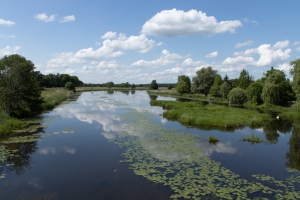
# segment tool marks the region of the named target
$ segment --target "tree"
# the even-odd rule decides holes
[[[135,89],[136,85],[134,83],[131,85],[131,89]]]
[[[265,104],[268,104],[266,105],[272,104],[277,105],[279,102],[279,88],[276,84],[269,81],[267,81],[264,86],[262,92],[261,97]]]
[[[185,81],[181,80],[177,83],[176,88],[177,92],[181,94],[186,93],[188,93],[186,92],[190,90],[190,88],[188,86],[188,85]]]
[[[257,104],[262,104],[263,102],[261,96],[263,87],[260,81],[257,81],[249,85],[246,91],[247,91],[248,98],[252,103]]]
[[[149,86],[149,89],[156,90],[158,89],[158,85],[156,81],[157,80],[153,80]]]
[[[106,84],[108,88],[110,88],[114,86],[114,83],[111,81]]]
[[[244,104],[247,100],[247,96],[245,90],[241,88],[236,88],[232,89],[229,93],[228,96],[230,103],[236,104],[240,104],[240,105]]]
[[[180,75],[182,76],[178,76],[178,81],[176,87],[177,92],[179,92],[181,94],[185,93],[189,93],[190,91],[191,85],[191,81],[189,77],[185,75]]]
[[[219,74],[215,76],[213,85],[211,86],[210,91],[211,92],[209,92],[212,96],[217,97],[221,96],[220,90],[220,86],[221,86],[223,82],[222,78]]]
[[[168,90],[171,90],[173,87],[173,85],[171,84],[168,85]]]
[[[223,82],[223,83],[220,87],[220,93],[222,97],[227,99],[229,93],[231,89],[231,87],[227,82]]]
[[[254,82],[254,80],[253,76],[249,75],[249,72],[244,69],[243,69],[240,74],[238,81],[238,87],[243,88],[241,89],[246,89],[250,84]]]
[[[293,77],[292,86],[292,88],[296,95],[297,99],[298,102],[300,99],[300,59],[296,59],[298,60],[295,60],[289,63],[292,65],[292,68],[290,72]]]
[[[39,109],[42,102],[42,100],[40,96],[41,92],[41,88],[39,87],[39,83],[36,77],[36,73],[34,71],[35,68],[33,63],[20,55],[14,54],[15,55],[5,56],[0,60],[0,107],[11,116],[16,116],[18,117],[26,115],[30,112]]]
[[[193,93],[198,92],[204,94],[206,97],[209,92],[210,88],[212,85],[214,81],[214,79],[217,74],[217,70],[214,70],[210,67],[206,67],[208,68],[203,68],[196,72],[197,76],[193,77],[192,82],[193,80],[192,88],[191,86]]]
[[[70,91],[76,92],[76,90],[74,84],[72,82],[68,82],[65,84],[65,88],[68,90],[72,90]]]

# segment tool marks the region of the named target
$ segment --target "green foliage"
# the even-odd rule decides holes
[[[300,59],[296,59],[298,60],[295,60],[290,63],[292,66],[292,68],[290,72],[292,76],[293,74],[292,88],[296,95],[298,102],[300,99]]]
[[[168,86],[168,90],[171,90],[173,87],[173,85],[169,84]]]
[[[223,83],[220,87],[220,93],[222,97],[227,99],[229,93],[231,89],[231,87],[227,82],[223,82]]]
[[[258,105],[263,103],[262,99],[261,98],[262,91],[263,87],[261,83],[258,81],[257,81],[253,83],[249,85],[249,86],[246,91],[248,96],[248,98],[251,102],[252,103]]]
[[[114,85],[115,84],[111,81],[107,83],[106,82],[106,86],[109,88],[113,87]]]
[[[189,93],[190,91],[191,85],[191,81],[189,77],[185,75],[180,75],[182,76],[178,76],[178,81],[176,87],[177,92],[181,94],[185,93]]]
[[[65,85],[65,89],[70,90],[74,92],[76,92],[75,86],[74,86],[72,82],[67,82]]]
[[[134,85],[133,83],[131,86],[131,89],[135,89],[136,87],[135,83]]]
[[[241,89],[246,89],[250,84],[254,82],[254,77],[248,74],[250,73],[244,69],[243,69],[240,74],[238,81],[238,87],[243,88]]]
[[[149,89],[156,90],[158,89],[158,85],[156,81],[157,80],[153,80],[149,86]]]
[[[193,93],[201,93],[206,95],[204,96],[207,96],[212,85],[213,85],[214,81],[215,78],[217,74],[217,70],[214,70],[210,67],[206,67],[208,68],[203,68],[196,72],[197,76],[193,77],[192,81],[193,81],[192,87],[191,88]]]
[[[188,92],[190,89],[188,85],[185,81],[181,80],[177,83],[176,88],[177,92],[181,94],[185,93],[189,93]]]
[[[43,75],[38,71],[34,73],[41,87],[45,87],[49,88],[54,87],[64,87],[67,82],[71,82],[77,87],[84,84],[83,83],[77,76],[71,76],[68,74],[62,74],[56,73],[58,74],[53,74]]]
[[[271,104],[278,105],[279,101],[279,88],[276,84],[267,81],[264,86],[262,92],[261,97],[265,104]]]
[[[42,101],[40,97],[41,89],[38,82],[36,78],[36,74],[34,71],[35,68],[33,63],[25,58],[19,55],[15,54],[16,55],[4,56],[0,61],[0,108],[10,115],[18,117],[24,116],[32,111],[40,109],[40,105]]]
[[[251,144],[256,143],[260,143],[264,141],[260,138],[258,137],[253,136],[255,135],[253,134],[250,135],[252,136],[245,138],[243,138],[242,141],[245,141],[253,143]]]
[[[219,140],[217,137],[213,136],[209,136],[209,143],[211,144],[215,144],[220,141]]]
[[[0,111],[0,135],[5,135],[10,134],[15,130],[23,129],[27,127],[25,122],[19,120],[14,118],[12,118],[6,113],[2,111],[1,113]]]
[[[163,114],[163,116],[170,120],[176,120],[180,122],[185,125],[194,125],[208,127],[217,127],[221,128],[238,127],[247,125],[249,126],[260,125],[267,121],[271,119],[270,115],[264,113],[260,113],[255,110],[250,110],[238,108],[234,108],[225,106],[210,104],[205,105],[200,102],[195,101],[189,102],[166,101],[156,100],[151,100],[150,104],[153,106],[160,106],[167,110]]]
[[[228,96],[230,103],[236,104],[240,104],[240,105],[244,104],[247,100],[247,95],[244,89],[240,88],[236,88],[232,89],[229,93]]]
[[[213,85],[210,89],[210,94],[214,97],[220,97],[221,96],[220,87],[219,85],[214,85],[216,86]]]

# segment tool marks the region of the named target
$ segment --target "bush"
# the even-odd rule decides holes
[[[239,88],[235,88],[233,89],[229,92],[228,96],[230,103],[236,104],[240,104],[240,105],[244,104],[247,100],[247,95],[244,89]]]
[[[209,143],[211,144],[215,144],[220,141],[219,140],[217,137],[213,136],[209,136]]]
[[[76,92],[76,90],[74,84],[72,82],[68,82],[65,84],[65,88],[68,90],[72,90],[70,91]]]

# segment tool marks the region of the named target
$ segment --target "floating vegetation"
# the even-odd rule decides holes
[[[70,134],[75,133],[75,130],[73,130],[69,128],[66,128],[62,130],[62,133],[66,134]]]
[[[209,136],[209,143],[211,144],[215,144],[220,141],[219,140],[217,137],[213,136]]]
[[[272,198],[283,199],[300,199],[300,192],[295,189],[295,184],[300,183],[300,175],[299,171],[287,170],[293,174],[284,181],[279,181],[267,175],[253,175],[257,180],[256,182],[240,178],[239,175],[226,168],[221,166],[221,163],[212,160],[208,157],[204,155],[204,151],[201,148],[199,135],[178,132],[174,129],[165,128],[160,125],[151,122],[151,114],[144,112],[131,111],[124,115],[122,120],[126,122],[126,127],[124,133],[116,140],[111,140],[116,144],[127,149],[122,155],[125,158],[119,162],[127,162],[135,174],[142,176],[155,183],[162,184],[171,188],[174,193],[170,198],[177,199],[199,199],[205,197],[219,199],[268,199]]]
[[[254,143],[260,143],[264,141],[260,138],[258,137],[253,136],[255,135],[253,134],[251,134],[251,136],[246,138],[242,138],[241,141],[245,141],[250,142],[253,144]]]

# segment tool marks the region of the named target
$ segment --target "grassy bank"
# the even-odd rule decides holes
[[[163,114],[163,116],[170,120],[176,120],[180,122],[185,125],[191,125],[213,127],[219,127],[228,128],[233,127],[252,126],[256,126],[261,125],[266,122],[272,120],[271,115],[264,113],[259,113],[258,111],[245,109],[228,107],[219,105],[209,104],[205,105],[198,101],[186,102],[169,101],[151,100],[150,104],[153,106],[160,106],[167,110]]]
[[[10,117],[9,115],[4,112],[0,112],[0,135],[7,135],[13,133],[14,130],[17,130],[26,128],[27,126],[26,122],[22,121],[21,120]]]
[[[62,88],[47,88],[42,91],[41,96],[42,97],[44,101],[41,106],[42,111],[43,110],[48,110],[53,108],[65,100],[68,99],[73,92],[71,91],[66,90]],[[22,120],[10,117],[9,115],[4,112],[0,112],[0,135],[6,135],[14,133],[14,131],[18,130],[22,130],[28,128],[26,120]]]
[[[43,110],[47,110],[52,109],[63,101],[69,98],[72,93],[73,95],[73,92],[69,90],[66,90],[62,88],[47,88],[42,91],[41,96],[42,97],[44,101],[42,104],[42,108]]]

